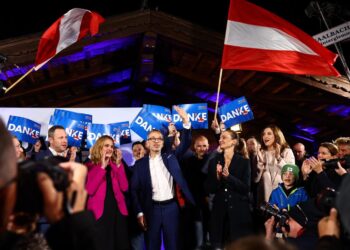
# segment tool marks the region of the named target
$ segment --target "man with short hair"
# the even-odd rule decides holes
[[[200,135],[195,138],[193,146],[194,152],[188,157],[182,160],[181,167],[185,178],[196,203],[196,206],[186,206],[183,212],[183,241],[184,249],[199,249],[204,246],[207,240],[208,229],[209,225],[209,208],[207,195],[204,190],[204,183],[207,177],[207,174],[204,168],[208,158],[209,143],[207,137]]]
[[[177,187],[181,190],[183,194],[190,202],[194,204],[194,200],[188,188],[186,181],[182,175],[180,167],[176,158],[174,155],[165,153],[162,156],[161,151],[164,145],[164,139],[162,133],[158,130],[153,130],[148,134],[147,143],[149,151],[149,155],[145,156],[135,163],[131,180],[131,194],[133,207],[138,219],[139,224],[145,232],[146,246],[148,250],[158,250],[161,246],[161,234],[163,238],[164,245],[166,250],[178,250],[179,207],[175,198]]]
[[[136,161],[142,158],[146,154],[146,150],[144,146],[141,141],[137,141],[132,144],[132,152],[134,160]]]
[[[53,125],[48,131],[49,148],[45,150],[35,153],[34,157],[31,158],[35,160],[40,160],[46,158],[46,157],[59,156],[63,157],[67,159],[67,161],[74,161],[78,162],[80,161],[78,157],[77,156],[77,148],[72,146],[69,150],[68,147],[68,141],[66,132],[64,127],[63,127],[59,125]]]
[[[67,135],[65,130],[63,126],[57,125],[53,125],[48,131],[49,148],[45,150],[36,153],[34,159],[36,160],[40,160],[46,157],[59,156],[66,157],[67,150],[68,144]]]
[[[339,158],[343,158],[346,155],[350,155],[350,137],[340,137],[335,140],[335,144],[337,145],[338,149],[338,156]]]
[[[295,158],[295,162],[297,166],[298,166],[300,170],[303,162],[307,157],[307,155],[304,144],[303,144],[299,142],[293,146],[293,151]]]

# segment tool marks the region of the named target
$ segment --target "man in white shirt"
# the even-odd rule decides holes
[[[159,130],[154,130],[149,133],[147,140],[147,144],[149,149],[149,155],[137,161],[134,167],[133,175],[131,181],[131,192],[132,202],[139,224],[145,232],[147,249],[152,250],[160,249],[161,245],[161,235],[163,235],[164,246],[166,250],[178,250],[179,208],[176,197],[177,187],[181,190],[185,198],[190,202],[194,204],[193,198],[189,190],[186,182],[181,172],[181,169],[175,156],[171,154],[160,154],[164,144],[164,139],[162,134]]]

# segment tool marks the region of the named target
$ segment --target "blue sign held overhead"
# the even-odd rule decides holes
[[[54,113],[54,117],[58,118],[59,117],[64,118],[68,118],[73,120],[82,121],[88,123],[92,123],[92,115],[89,114],[79,113],[71,111],[58,109],[55,109]]]
[[[208,127],[208,114],[207,103],[199,103],[197,104],[181,104],[176,106],[178,106],[186,111],[188,115],[189,119],[191,123],[192,129],[207,129]],[[181,118],[177,112],[175,111],[174,106],[172,110],[173,114],[173,121],[177,129],[182,129],[183,127]]]
[[[30,143],[34,144],[39,138],[40,137],[40,133],[41,125],[29,119],[21,117],[15,116],[10,116],[7,124],[7,128],[11,134],[16,136],[19,140]]]
[[[60,119],[64,118],[81,122],[85,127],[84,136],[86,136],[87,128],[88,124],[91,123],[92,123],[92,115],[88,114],[80,113],[64,110],[59,109],[55,109],[53,117],[54,117],[54,121],[56,119]]]
[[[233,101],[220,107],[218,110],[219,115],[222,122],[224,122],[225,126],[228,127],[254,119],[253,113],[250,108],[244,96],[239,98]]]
[[[109,124],[111,131],[111,133],[115,143],[115,146],[119,147],[121,145],[131,143],[131,134],[128,121],[124,121],[126,122],[122,122]]]
[[[172,115],[170,109],[165,107],[156,105],[144,104],[143,107],[143,109],[154,116],[160,121],[161,121],[162,125],[167,128],[170,122],[172,122]]]
[[[130,128],[142,138],[146,141],[148,133],[154,129],[161,129],[162,127],[162,123],[155,118],[152,114],[148,112],[144,109],[142,109],[133,121],[130,126]]]
[[[95,143],[97,139],[101,137],[103,135],[108,135],[112,137],[110,126],[105,124],[94,124],[90,123],[88,124],[87,139],[87,148],[91,148]]]
[[[50,119],[49,127],[53,126],[54,125],[59,125],[65,128],[66,134],[67,132],[68,145],[72,146],[81,147],[84,136],[85,130],[85,125],[80,121],[75,120],[67,118],[63,116],[59,116],[57,117],[51,116]]]

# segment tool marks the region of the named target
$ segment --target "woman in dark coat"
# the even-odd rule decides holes
[[[210,242],[215,249],[220,249],[227,243],[239,238],[247,235],[252,232],[252,220],[249,207],[249,199],[248,197],[250,181],[250,164],[248,159],[245,159],[237,153],[235,153],[235,147],[238,142],[238,136],[234,131],[226,130],[221,134],[219,142],[220,148],[224,151],[210,161],[209,166],[208,178],[206,182],[206,188],[209,193],[215,194],[210,225]]]

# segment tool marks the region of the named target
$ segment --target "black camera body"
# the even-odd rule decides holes
[[[287,212],[282,210],[281,212],[278,208],[276,208],[267,202],[265,202],[260,206],[260,210],[265,214],[270,216],[274,216],[276,221],[276,223],[278,223],[280,228],[283,227],[284,227],[288,230],[287,231],[289,230],[289,226],[287,223],[288,218],[289,220],[289,216]]]
[[[46,173],[50,177],[53,182],[54,186],[57,191],[62,191],[66,190],[69,185],[69,180],[67,172],[57,164],[67,160],[61,157],[52,157],[50,158],[45,158],[44,160],[36,161],[29,160],[21,162],[18,165],[17,197],[15,208],[15,212],[22,212],[30,214],[42,214],[44,205],[43,204],[43,198],[42,193],[38,185],[38,173]]]
[[[341,166],[346,169],[350,169],[350,155],[346,155],[342,158],[338,158],[334,159],[324,160],[323,165],[326,168],[338,168],[337,162],[340,162]]]
[[[336,201],[338,193],[337,191],[329,187],[322,190],[322,191],[317,194],[315,202],[316,202],[316,207],[326,215],[328,215],[330,211],[331,208],[335,208],[336,206]]]

